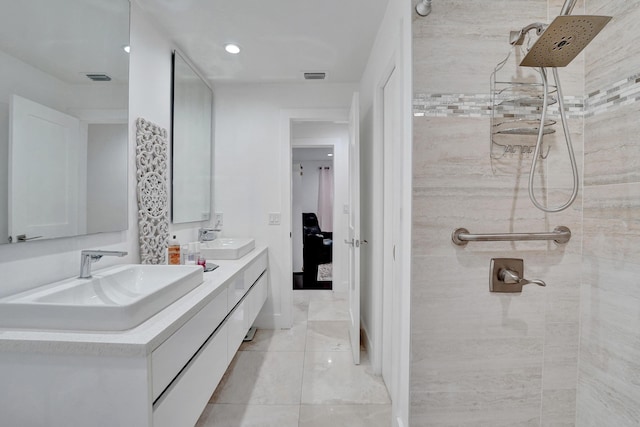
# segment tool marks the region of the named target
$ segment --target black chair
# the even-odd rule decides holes
[[[302,213],[303,231],[303,280],[304,286],[308,287],[317,285],[318,265],[332,262],[332,232],[324,232],[320,229],[317,217],[315,213]]]

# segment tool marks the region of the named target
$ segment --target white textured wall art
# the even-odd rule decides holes
[[[136,167],[140,256],[142,264],[165,264],[165,250],[168,244],[169,232],[167,170],[167,130],[160,127],[142,118],[137,118],[136,123]]]

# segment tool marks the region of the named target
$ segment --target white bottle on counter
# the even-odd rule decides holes
[[[190,242],[188,245],[188,250],[186,264],[189,265],[195,265],[197,261],[197,257],[196,253],[197,251],[197,247],[196,242]]]
[[[187,263],[188,245],[189,244],[183,244],[181,247],[181,253],[180,264],[184,265]]]

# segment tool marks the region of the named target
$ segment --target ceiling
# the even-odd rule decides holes
[[[303,81],[303,72],[326,72],[328,82],[358,82],[366,65],[371,48],[386,7],[388,0],[189,0],[136,0],[155,23],[162,27],[163,31],[197,66],[202,74],[213,82],[288,82]],[[239,55],[230,55],[224,51],[224,45],[231,42],[238,44],[242,49]]]

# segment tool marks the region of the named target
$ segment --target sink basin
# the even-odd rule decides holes
[[[207,259],[232,260],[239,259],[251,251],[255,248],[255,243],[254,239],[248,238],[218,238],[212,241],[202,242],[200,249],[201,255]]]
[[[49,284],[41,287],[0,299],[0,327],[75,330],[111,331],[126,330],[138,325],[163,309],[196,287],[203,282],[203,269],[199,266],[137,265],[121,265],[93,272],[93,277],[86,279],[75,278]]]

